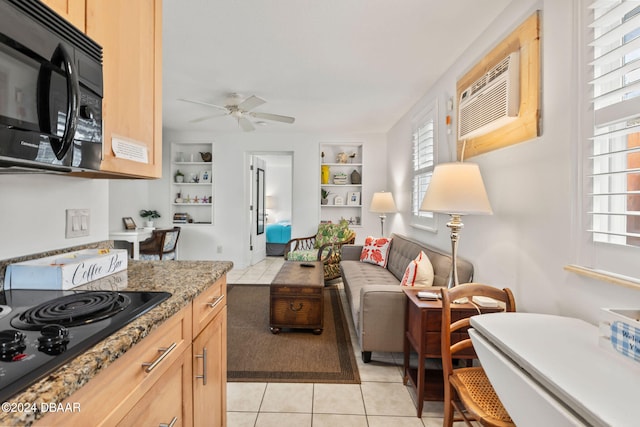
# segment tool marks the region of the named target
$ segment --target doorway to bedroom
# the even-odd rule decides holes
[[[251,254],[251,265],[255,265],[266,257],[279,257],[283,256],[285,244],[290,240],[291,235],[293,196],[293,152],[253,152],[250,157],[254,159],[253,165],[259,163],[264,165],[263,190],[264,197],[261,201],[264,205],[264,234],[252,236],[252,241],[250,246]],[[251,227],[257,230],[261,227]]]

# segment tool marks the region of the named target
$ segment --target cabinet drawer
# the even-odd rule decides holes
[[[136,403],[133,409],[119,422],[117,426],[140,426],[147,425],[151,426],[170,425],[173,421],[175,427],[192,426],[192,413],[190,409],[192,398],[191,380],[192,376],[191,351],[187,350],[173,363],[169,369],[148,391],[140,401]]]
[[[188,306],[172,317],[140,342],[135,345],[106,369],[97,375],[78,391],[67,398],[64,403],[80,403],[82,411],[77,413],[50,413],[43,417],[37,425],[53,426],[57,425],[72,426],[101,426],[114,425],[134,407],[136,403],[170,367],[191,345],[191,306]]]
[[[197,337],[200,333],[207,325],[226,305],[226,274],[194,299],[193,304],[193,338]]]

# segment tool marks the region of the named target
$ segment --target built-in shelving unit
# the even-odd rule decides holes
[[[171,161],[171,216],[174,224],[181,225],[213,224],[214,201],[213,170],[213,144],[209,142],[183,142],[172,144]]]
[[[321,174],[320,179],[321,198],[320,203],[320,221],[337,223],[342,219],[348,220],[352,226],[360,226],[362,222],[362,186],[363,147],[362,143],[320,143]],[[322,190],[329,192],[327,199],[322,201]]]

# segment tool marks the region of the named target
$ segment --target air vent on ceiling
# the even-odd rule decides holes
[[[501,127],[517,118],[520,102],[519,51],[510,54],[485,74],[462,91],[459,101],[458,122],[458,139],[468,139],[483,135]]]

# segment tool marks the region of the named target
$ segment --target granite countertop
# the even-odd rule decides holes
[[[77,390],[165,321],[190,303],[197,296],[232,268],[234,263],[227,261],[130,261],[126,274],[126,288],[121,290],[142,291],[163,291],[172,293],[171,297],[142,316],[124,327],[87,351],[12,398],[7,402],[36,405],[61,402]],[[38,418],[34,412],[10,412],[0,411],[0,426],[11,425],[28,426]]]

